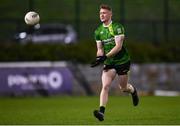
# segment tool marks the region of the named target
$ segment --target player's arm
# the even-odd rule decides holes
[[[96,41],[97,51],[96,57],[97,56],[98,57],[99,56],[103,56],[104,55],[104,51],[103,46],[101,41]]]
[[[119,34],[121,35],[115,35],[114,40],[115,38],[115,44],[116,44],[114,48],[110,49],[112,50],[105,55],[108,57],[112,57],[118,53],[122,48],[123,43],[125,36],[124,34]]]
[[[104,62],[106,59],[107,58],[104,54],[104,50],[103,45],[101,41],[96,41],[97,45],[97,50],[96,59],[92,64],[91,62],[91,67],[94,67]]]
[[[107,58],[104,53],[103,43],[102,42],[99,35],[99,31],[97,29],[95,32],[95,37],[97,49],[96,57],[95,61],[91,63],[91,67],[94,67],[104,62],[106,59]]]

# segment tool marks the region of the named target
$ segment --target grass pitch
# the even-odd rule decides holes
[[[110,96],[106,111],[105,120],[101,122],[94,118],[92,113],[94,109],[98,108],[99,101],[99,97],[69,97],[54,97],[44,98],[40,97],[30,98],[32,97],[24,98],[0,98],[0,124],[19,124],[17,125],[24,124],[26,125],[31,124],[64,124],[69,125],[74,124],[79,125],[77,124],[85,125],[83,124],[89,125],[87,124],[95,125],[93,124],[99,125],[99,124],[103,125],[108,124],[115,125],[117,124],[121,125],[128,124],[143,124],[141,125],[150,124],[165,124],[169,125],[176,124],[180,124],[180,97],[140,97],[140,102],[139,106],[135,107],[132,105],[130,96]]]

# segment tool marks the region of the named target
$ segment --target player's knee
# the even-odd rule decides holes
[[[102,89],[108,91],[110,87],[109,85],[103,85]]]

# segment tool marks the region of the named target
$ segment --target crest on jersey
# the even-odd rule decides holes
[[[118,34],[122,33],[122,32],[121,28],[117,28],[117,30]]]

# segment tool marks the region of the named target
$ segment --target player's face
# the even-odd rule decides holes
[[[110,19],[111,21],[112,13],[112,12],[106,9],[100,9],[100,18],[101,22],[105,23],[109,21]]]

